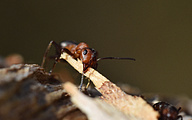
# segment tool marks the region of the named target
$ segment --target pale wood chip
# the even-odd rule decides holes
[[[144,120],[157,120],[159,115],[147,102],[140,97],[132,96],[125,93],[118,87],[113,83],[111,82],[105,77],[95,70],[91,68],[89,68],[87,72],[84,75],[90,79],[94,84],[97,90],[103,95],[102,98],[104,101],[112,105],[124,113],[128,115],[131,115]],[[83,67],[82,62],[79,60],[76,61],[76,60],[66,53],[62,53],[60,59],[64,59],[75,68],[78,72],[82,73]]]

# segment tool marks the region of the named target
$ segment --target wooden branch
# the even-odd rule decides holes
[[[154,111],[154,109],[144,100],[140,97],[134,96],[129,95],[124,92],[118,87],[113,83],[111,82],[105,77],[95,70],[91,68],[89,68],[87,72],[84,75],[89,78],[94,84],[97,90],[104,96],[100,97],[106,102],[112,105],[118,109],[122,112],[128,115],[134,116],[137,118],[139,118],[145,120],[157,120],[159,115],[158,112]],[[77,60],[77,61],[71,57],[71,56],[66,53],[63,53],[60,58],[60,59],[64,59],[75,68],[78,72],[82,73],[83,67],[83,66],[80,60]]]
[[[92,81],[95,85],[95,86],[99,88],[100,87],[101,87],[103,82],[108,81],[109,81],[108,79],[95,70],[91,68],[88,68],[88,70],[84,75],[92,80]],[[83,67],[82,63],[78,58],[78,61],[77,61],[71,57],[71,56],[64,52],[63,55],[62,53],[60,59],[64,59],[70,64],[80,73],[82,73],[83,69]]]
[[[63,90],[61,82],[56,79],[51,75],[45,72],[41,67],[36,64],[17,64],[7,68],[0,69],[0,120],[59,120],[64,119],[71,120],[75,120],[79,119],[83,120],[87,120],[87,117],[75,106],[71,103],[70,96]]]
[[[64,89],[68,92],[71,97],[71,101],[82,111],[85,113],[89,120],[118,120],[116,119],[125,120],[138,120],[138,119],[132,116],[127,116],[121,112],[105,102],[100,99],[96,98],[91,98],[85,95],[77,89],[77,87],[71,83],[68,82],[63,85]]]

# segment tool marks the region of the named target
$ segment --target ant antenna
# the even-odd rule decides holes
[[[102,58],[98,58],[97,61],[103,60],[106,59],[111,59],[124,60],[131,60],[136,61],[136,59],[134,58],[126,58],[114,57],[104,57]]]
[[[181,109],[181,107],[179,107],[177,111],[179,112]]]

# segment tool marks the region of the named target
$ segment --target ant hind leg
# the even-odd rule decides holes
[[[46,58],[47,60],[47,55],[52,45],[54,45],[56,49],[57,58],[56,56],[55,59],[56,60],[58,61],[56,62],[54,62],[54,64],[51,70],[49,71],[52,72],[52,69],[56,66],[54,65],[58,62],[60,55],[61,48],[60,47],[55,41],[51,41],[47,47],[47,48],[44,54],[43,59],[41,66],[42,67],[44,67],[45,63]]]

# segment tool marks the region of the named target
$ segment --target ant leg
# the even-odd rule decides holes
[[[48,72],[51,73],[52,73],[52,71],[55,67],[59,60],[58,61],[58,57],[56,57],[52,67],[50,71]]]
[[[81,78],[80,87],[79,85],[79,90],[82,91],[83,80],[84,78],[84,73],[83,71]]]
[[[60,49],[61,49],[59,45],[54,41],[51,41],[48,46],[44,54],[43,59],[41,66],[42,68],[44,66],[45,62],[46,58],[47,60],[47,55],[52,45],[54,45],[56,49],[57,52],[55,53],[60,54]],[[57,62],[55,62],[52,69],[50,70],[51,72]],[[59,55],[56,57],[57,61],[59,57],[57,57],[61,55]]]
[[[177,118],[177,119],[181,118],[181,120],[183,120],[183,118],[180,114]]]
[[[87,90],[90,84],[90,79],[88,79],[88,82],[86,86],[86,88]]]
[[[47,58],[47,55],[53,43],[56,47],[57,45],[56,46],[57,43],[53,41],[50,41],[49,45],[48,45],[44,54],[43,59],[41,66],[42,68],[44,66],[46,58]]]

